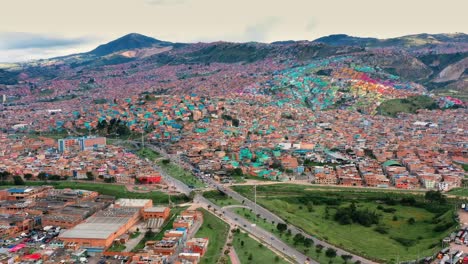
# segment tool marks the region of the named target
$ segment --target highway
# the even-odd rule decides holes
[[[286,244],[275,236],[269,232],[257,226],[253,225],[248,221],[234,213],[228,210],[224,210],[220,207],[210,201],[199,194],[197,194],[194,199],[194,203],[197,203],[203,205],[203,207],[208,209],[208,205],[211,209],[219,214],[222,214],[222,218],[228,223],[241,228],[263,241],[271,247],[280,252],[299,263],[307,263],[308,257],[303,254],[295,249]],[[308,263],[318,264],[318,262],[309,260]]]
[[[319,263],[312,260],[302,253],[285,243],[269,232],[257,226],[253,226],[249,221],[228,210],[224,210],[199,194],[194,196],[194,202],[199,204],[206,208],[209,206],[219,212],[223,212],[224,220],[231,224],[238,226],[265,242],[275,249],[299,263]],[[268,222],[274,221],[277,223],[285,223],[282,219],[273,213],[250,200],[229,188],[209,178],[207,181],[210,186],[222,191],[234,199],[251,208],[256,214],[260,214],[261,218],[266,218]],[[287,225],[293,235],[300,233],[304,236],[313,240],[315,245],[322,245],[326,248],[332,248],[336,250],[338,256],[343,255],[352,255],[352,262],[359,261],[366,264],[372,264],[376,263],[351,253],[320,240],[308,234],[302,230],[292,225]],[[168,184],[173,186],[179,191],[187,195],[192,191],[186,184],[168,175],[155,164]],[[174,155],[170,155],[160,148],[151,144],[145,144],[145,146],[159,153],[173,162],[180,165],[185,168],[192,170],[193,166],[183,161],[178,157]]]

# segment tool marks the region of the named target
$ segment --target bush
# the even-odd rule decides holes
[[[379,206],[378,204],[377,209],[382,211],[386,213],[393,213],[397,211],[395,208],[386,208],[380,205]]]
[[[440,224],[436,226],[435,226],[433,230],[436,232],[441,232],[445,231],[454,225],[454,223],[447,222],[445,223]]]
[[[374,230],[379,233],[382,234],[387,234],[388,232],[388,228],[387,228],[384,226],[377,226]]]
[[[348,207],[338,208],[335,214],[335,220],[341,224],[349,224],[352,222],[360,224],[367,227],[371,226],[373,224],[378,224],[380,220],[380,216],[374,212],[370,212],[368,209],[362,210],[357,210],[354,203]]]
[[[410,247],[414,245],[417,242],[413,239],[404,238],[398,237],[391,237],[392,239],[396,241],[402,245],[406,247]]]
[[[325,255],[329,258],[335,258],[337,255],[336,250],[332,249],[333,248],[328,248],[325,253]]]
[[[400,202],[401,205],[410,206],[412,206],[416,205],[416,199],[413,197],[405,197],[401,199]]]

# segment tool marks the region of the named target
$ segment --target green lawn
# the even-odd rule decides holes
[[[112,252],[123,252],[121,251],[125,250],[126,246],[123,244],[118,243],[114,243],[107,251]]]
[[[158,232],[146,233],[142,240],[132,249],[133,252],[137,252],[139,250],[144,248],[147,241],[154,241],[161,240],[164,236],[164,232],[173,228],[173,223],[175,219],[180,213],[188,208],[189,207],[176,207],[171,209],[170,214],[169,220],[166,221],[163,225],[160,232]]]
[[[454,195],[464,197],[468,197],[468,188],[456,188],[451,190],[447,193],[450,195]]]
[[[156,159],[161,157],[162,156],[158,153],[149,148],[147,148],[146,147],[138,150],[136,154],[140,157],[143,158],[147,158],[147,159],[152,161],[156,160]]]
[[[221,207],[231,205],[240,205],[240,203],[232,198],[216,190],[211,190],[213,191],[208,191],[203,193],[203,196],[212,202]]]
[[[399,202],[394,205],[382,204],[385,199],[393,199],[398,202],[401,197],[416,197],[419,202],[423,198],[418,195],[369,192],[350,191],[344,190],[340,192],[322,191],[317,191],[306,186],[292,185],[257,186],[257,200],[260,204],[292,224],[319,238],[365,257],[390,263],[395,262],[399,255],[400,261],[414,259],[418,256],[429,256],[439,249],[441,239],[447,235],[455,226],[453,219],[453,209],[448,205],[439,215],[424,208],[412,206],[402,206]],[[347,225],[341,225],[332,218],[338,207],[349,206],[352,199],[360,210],[366,210],[378,212],[381,216],[380,224],[386,229],[387,235],[375,231],[376,226],[366,227],[355,223]],[[252,186],[235,186],[235,190],[252,200]],[[447,227],[445,231],[437,232],[433,231],[436,225],[449,222],[452,227]],[[380,205],[386,208],[394,208],[396,213],[386,213],[376,208]],[[406,247],[396,240],[409,240],[414,244]],[[408,223],[409,218],[414,218],[417,222],[413,224]],[[239,212],[241,216],[246,217],[244,212]],[[263,227],[262,220],[257,223]]]
[[[94,183],[90,182],[88,183],[68,181],[50,181],[46,182],[38,181],[30,181],[25,183],[27,186],[31,186],[50,185],[57,189],[63,189],[67,188],[76,189],[80,189],[99,192],[101,194],[114,196],[117,198],[146,199],[152,199],[155,204],[168,204],[169,202],[168,193],[158,192],[154,191],[146,193],[141,193],[131,192],[126,189],[123,185],[119,185],[104,183]],[[176,203],[183,203],[189,201],[188,197],[184,195],[171,195],[171,202]],[[12,187],[14,185],[4,185],[5,188]],[[8,182],[5,184],[9,184]]]
[[[277,228],[277,223],[273,223],[260,218],[255,219],[255,213],[246,208],[231,208],[229,210],[237,214],[241,217],[244,218],[252,223],[256,223],[256,225],[273,234],[278,238],[287,244],[293,247],[299,251],[307,255],[312,259],[316,260],[320,263],[328,263],[329,259],[325,255],[325,249],[317,253],[315,249],[313,244],[312,247],[307,247],[301,243],[295,244],[292,236],[287,234],[287,232],[283,233],[279,232]]]
[[[275,263],[284,264],[289,263],[272,251],[262,244],[250,237],[249,237],[247,233],[243,233],[239,232],[234,234],[233,246],[241,262],[246,264],[250,263],[255,264],[270,264]],[[248,259],[250,255],[251,259]]]
[[[202,182],[188,171],[177,165],[172,162],[166,163],[162,161],[164,160],[160,160],[156,162],[164,171],[174,178],[175,178],[188,185],[188,186],[192,186],[195,188],[201,188],[205,186]]]
[[[133,233],[129,236],[131,237],[129,238],[134,239],[138,237],[138,236],[142,233],[138,231]]]
[[[350,187],[331,185],[313,185],[315,184],[307,185],[298,185],[300,190],[305,189],[312,189],[316,191],[327,191],[325,192],[331,191],[348,192],[371,193],[388,193],[417,194],[424,195],[426,190],[420,189],[422,190],[412,190],[398,189],[376,188],[366,188],[354,187]],[[290,188],[295,184],[288,184],[280,183],[277,185],[282,185],[286,188]],[[277,188],[279,187],[274,187]]]
[[[208,250],[202,258],[200,264],[216,264],[218,260],[221,256],[223,254],[222,250],[228,236],[229,229],[229,225],[214,215],[204,209],[200,209],[203,215],[203,223],[202,225],[196,234],[195,237],[203,238],[207,237],[209,240]]]

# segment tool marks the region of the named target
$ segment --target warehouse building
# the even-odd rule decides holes
[[[98,212],[80,224],[66,231],[58,237],[66,244],[65,246],[86,248],[90,252],[101,252],[112,245],[113,241],[125,233],[141,219],[141,213],[143,208],[152,206],[152,200],[144,199],[122,199],[116,201],[116,204],[107,209]]]

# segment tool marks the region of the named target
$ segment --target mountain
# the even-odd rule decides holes
[[[105,56],[116,52],[128,50],[147,48],[156,47],[165,47],[173,45],[173,43],[159,40],[150,37],[135,33],[131,33],[108,43],[99,46],[95,49],[89,52],[89,54],[97,56]]]
[[[314,42],[323,43],[328,45],[337,46],[364,46],[375,45],[380,40],[376,38],[369,38],[355,37],[344,34],[335,34],[316,39]]]
[[[0,71],[0,91],[7,91],[12,96],[17,96],[25,101],[45,100],[58,101],[84,97],[91,98],[88,89],[100,89],[100,94],[108,99],[112,99],[110,95],[118,91],[129,96],[150,90],[154,93],[169,94],[200,92],[208,88],[213,95],[225,94],[233,91],[268,95],[282,100],[286,98],[315,109],[355,109],[365,113],[376,113],[376,106],[386,100],[406,98],[410,95],[435,94],[467,100],[468,66],[468,34],[418,34],[389,39],[363,38],[341,34],[328,36],[312,41],[280,41],[269,43],[250,42],[244,43],[223,42],[203,43],[172,43],[133,33],[104,44],[89,52],[36,61]],[[378,110],[382,113],[391,113],[390,108],[404,108],[413,111],[413,102],[391,101]],[[53,87],[54,94],[46,98],[39,91]]]
[[[357,37],[342,34],[330,35],[316,39],[313,41],[334,46],[349,46],[372,47],[415,47],[431,45],[439,45],[453,43],[464,43],[468,42],[468,35],[463,33],[445,34],[428,34],[425,33],[421,34],[409,35],[400,37],[384,39]]]

